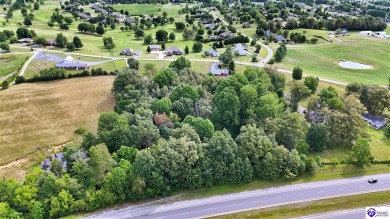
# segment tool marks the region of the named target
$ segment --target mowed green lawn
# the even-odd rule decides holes
[[[335,80],[343,82],[358,82],[385,85],[388,83],[388,79],[390,75],[390,41],[357,40],[354,42],[338,43],[314,46],[294,45],[289,45],[287,54],[282,63],[276,64],[277,67],[291,69],[297,66],[300,66],[306,74]],[[355,70],[342,68],[337,64],[342,59],[369,65],[373,66],[375,69],[365,70]]]
[[[116,10],[119,11],[123,9],[124,11],[128,11],[131,16],[137,16],[147,14],[151,15],[152,14],[158,14],[160,10],[160,9],[164,8],[164,5],[160,4],[116,4],[111,6]]]

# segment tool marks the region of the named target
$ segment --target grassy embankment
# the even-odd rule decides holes
[[[12,177],[20,180],[23,179],[27,169],[34,163],[39,162],[49,154],[47,151],[72,140],[75,129],[79,127],[84,127],[95,131],[97,127],[97,120],[101,112],[113,109],[114,104],[114,100],[111,94],[112,83],[115,78],[112,76],[100,76],[94,77],[68,79],[42,83],[27,83],[10,87],[8,90],[1,91],[0,100],[1,103],[0,108],[0,176]]]

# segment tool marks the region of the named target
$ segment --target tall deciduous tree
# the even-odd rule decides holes
[[[312,92],[313,93],[315,93],[317,89],[319,83],[317,79],[316,78],[312,76],[307,76],[309,77],[306,77],[304,81],[304,85],[309,88]]]
[[[297,68],[296,66],[293,70],[292,77],[294,80],[301,80],[303,75],[303,71],[299,66]]]
[[[298,113],[296,112],[294,113],[289,113],[283,116],[278,119],[278,128],[276,134],[276,140],[280,145],[284,145],[287,149],[291,150],[295,148],[297,144],[300,139],[304,139],[308,128],[309,126],[305,119]]]
[[[90,157],[89,164],[91,167],[91,171],[92,169],[93,176],[97,185],[103,185],[104,179],[106,174],[111,171],[113,167],[115,164],[115,162],[112,157],[107,148],[105,144],[98,144],[100,145],[92,146],[90,149]]]
[[[236,133],[237,125],[239,124],[239,120],[240,102],[238,97],[235,91],[231,88],[228,87],[215,94],[213,101],[214,106],[212,115],[212,119],[216,128],[220,130],[224,128],[228,129],[232,133]]]
[[[157,42],[159,42],[166,43],[168,40],[168,32],[164,30],[158,30],[156,33],[156,37],[155,35]]]
[[[73,43],[76,49],[77,48],[78,49],[83,47],[83,44],[81,40],[78,36],[75,36],[73,39]]]
[[[356,142],[354,146],[352,148],[352,153],[351,158],[355,160],[356,160],[356,164],[361,167],[370,165],[372,161],[374,158],[371,152],[371,147],[370,147],[368,139],[363,138],[359,138]]]

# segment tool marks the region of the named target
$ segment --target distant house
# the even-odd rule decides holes
[[[136,23],[136,22],[135,18],[131,17],[125,17],[124,22],[131,23]]]
[[[207,52],[209,56],[214,57],[218,57],[219,55],[218,51],[217,53],[213,48],[210,48],[210,49],[205,52]]]
[[[22,38],[17,41],[20,43],[32,43],[33,41],[33,39],[29,38]]]
[[[167,53],[165,53],[169,56],[176,55],[182,55],[183,53],[183,51],[179,48],[175,46],[171,47],[167,49]]]
[[[229,38],[234,37],[234,34],[230,32],[224,32],[219,35],[219,39],[225,39]]]
[[[134,49],[127,48],[123,49],[120,53],[120,55],[132,56],[136,54],[135,53],[133,50]]]
[[[56,40],[48,40],[46,44],[44,45],[47,46],[56,46],[57,45]]]
[[[58,68],[62,68],[70,70],[87,70],[89,66],[88,65],[88,64],[75,60],[73,57],[69,56],[68,56],[60,62],[56,64],[57,69]]]
[[[251,26],[252,25],[248,22],[244,22],[242,25],[243,28],[250,28]]]
[[[55,154],[50,158],[48,158],[41,162],[41,169],[45,170],[46,171],[50,171],[51,166],[51,162],[55,159],[59,160],[64,170],[66,167],[66,162],[63,158],[63,154],[61,153],[57,153],[59,154]]]
[[[283,22],[283,19],[281,18],[273,18],[273,21],[276,22],[278,21]]]
[[[88,21],[92,18],[90,16],[82,12],[78,12],[77,14],[79,18],[85,21]]]
[[[155,44],[149,46],[151,52],[152,51],[160,51],[161,49],[161,47],[157,45],[153,45]]]
[[[215,30],[217,25],[214,23],[210,23],[212,24],[205,24],[205,28],[208,29],[212,29],[213,30],[214,28]]]
[[[233,53],[238,55],[241,56],[245,56],[247,54],[248,46],[244,45],[239,43],[238,45],[237,43],[233,49]]]
[[[214,62],[210,70],[210,71],[213,75],[221,77],[225,77],[229,76],[229,71],[228,69],[224,69],[220,68],[219,62],[217,61],[215,62]]]
[[[282,35],[279,35],[275,36],[274,42],[277,43],[287,43],[287,39],[283,36]]]
[[[362,31],[361,30],[360,35],[364,36],[375,37],[383,39],[386,39],[390,37],[386,32],[378,32],[366,31]]]
[[[206,19],[202,19],[200,22],[200,23],[205,24],[210,24],[214,22],[213,18],[210,18]]]
[[[266,30],[264,33],[264,37],[267,37],[265,38],[272,36],[273,34],[270,30]]]
[[[214,6],[210,7],[209,6],[208,10],[213,11],[217,10],[216,9],[216,7]]]
[[[145,14],[141,16],[145,19],[150,19],[151,18],[150,15],[146,14]]]
[[[364,120],[368,122],[373,129],[378,130],[384,127],[386,124],[387,123],[385,119],[381,117],[376,116],[369,114],[364,114],[363,116]]]
[[[103,8],[103,5],[99,2],[97,2],[91,5],[91,9],[99,9]]]

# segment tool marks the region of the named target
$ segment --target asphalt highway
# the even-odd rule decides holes
[[[390,190],[390,174],[375,175],[360,177],[316,182],[291,185],[231,194],[227,195],[215,196],[207,198],[186,201],[174,202],[160,205],[154,204],[128,207],[123,209],[107,211],[86,217],[89,219],[114,219],[130,218],[133,219],[172,219],[195,218],[202,218],[255,209],[265,208],[289,204],[350,195]],[[370,184],[366,181],[371,178],[378,178],[377,184]],[[355,217],[345,217],[349,219]]]

